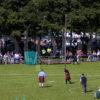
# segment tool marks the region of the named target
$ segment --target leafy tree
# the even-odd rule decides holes
[[[0,0],[0,34],[7,34],[15,36],[18,35],[23,35],[23,33],[27,31],[28,35],[30,36],[37,35],[39,36],[43,34],[48,34],[49,31],[54,32],[57,34],[59,34],[59,30],[60,31],[66,26],[64,26],[66,22],[67,26],[67,29],[76,32],[84,32],[84,33],[88,32],[92,33],[95,32],[99,32],[100,28],[100,0]],[[65,23],[65,15],[67,15],[67,20]]]

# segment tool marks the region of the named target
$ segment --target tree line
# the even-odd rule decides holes
[[[31,36],[34,35],[40,35],[48,33],[49,31],[58,32],[62,30],[65,26],[65,22],[67,25],[67,29],[71,31],[78,32],[76,33],[83,32],[87,32],[92,33],[94,32],[99,33],[100,31],[100,0],[0,0],[0,34],[8,34],[13,36],[17,35],[21,35],[26,31],[29,33],[27,34]],[[66,17],[66,23],[65,20],[65,15]]]
[[[0,36],[4,35],[8,35],[12,37],[14,37],[15,46],[15,50],[17,51],[19,50],[18,47],[19,38],[18,37],[26,35],[30,37],[35,36],[39,36],[48,35],[46,34],[55,35],[53,34],[60,35],[58,34],[65,31],[61,31],[66,29],[66,31],[75,32],[79,34],[81,32],[83,32],[85,37],[85,33],[87,32],[91,34],[95,32],[96,33],[100,33],[100,0],[0,0]],[[24,44],[25,46],[26,44],[27,40]],[[40,43],[36,44],[39,45],[39,44]],[[26,48],[27,50],[27,45]],[[39,47],[38,48],[39,50]]]

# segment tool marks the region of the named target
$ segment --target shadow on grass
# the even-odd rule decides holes
[[[75,84],[75,82],[71,82],[70,84]]]
[[[44,86],[44,88],[49,88],[53,86],[51,85],[48,85]]]
[[[87,92],[93,92],[93,90],[87,90]]]
[[[72,83],[68,82],[64,84],[69,85],[67,84],[72,85],[76,83],[77,82],[70,82]]]

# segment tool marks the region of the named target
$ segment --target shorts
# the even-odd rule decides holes
[[[44,76],[39,76],[39,81],[40,83],[44,83],[45,81],[45,80]]]

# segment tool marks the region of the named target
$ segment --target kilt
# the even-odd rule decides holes
[[[39,76],[39,81],[40,83],[44,83],[45,81],[45,77],[43,76]]]
[[[70,78],[70,74],[66,73],[65,74],[65,80],[69,80],[68,81],[72,78]]]

